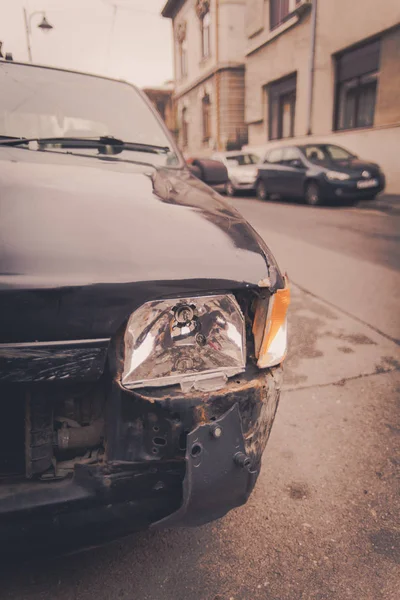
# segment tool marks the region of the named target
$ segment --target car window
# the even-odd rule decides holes
[[[283,157],[283,150],[279,148],[280,149],[275,149],[271,151],[266,155],[265,162],[270,163],[278,163],[282,161]]]
[[[144,153],[140,151],[128,152],[131,159],[162,166],[179,164],[179,158],[175,151],[173,142],[164,129],[148,104],[135,87],[122,82],[66,71],[9,63],[0,63],[0,136],[33,138],[50,137],[92,137],[111,136],[128,142],[167,147],[172,150],[167,153]],[[117,157],[127,157],[124,151]]]
[[[226,157],[227,163],[228,161],[229,166],[241,166],[257,164],[259,160],[258,156],[248,153],[242,153],[244,154],[232,155]]]
[[[355,157],[346,150],[336,145],[324,144],[320,144],[316,145],[308,145],[301,147],[302,150],[310,162],[321,164],[327,164],[351,159]]]
[[[293,160],[297,160],[302,158],[301,155],[300,151],[296,148],[295,147],[292,147],[284,149],[283,154],[283,160],[285,163],[289,162]]]
[[[334,145],[328,145],[327,144],[326,149],[330,156],[332,160],[347,160],[351,159],[355,155],[353,155],[344,149],[338,146]]]
[[[326,160],[326,155],[322,147],[315,145],[309,145],[304,148],[304,151],[307,158],[308,159],[312,162],[322,162]]]

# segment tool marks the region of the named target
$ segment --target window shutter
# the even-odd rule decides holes
[[[268,87],[269,92],[272,97],[275,97],[297,91],[296,90],[297,73],[275,83],[270,84]]]
[[[380,62],[380,40],[378,40],[369,44],[347,52],[338,57],[338,82],[341,82],[379,70]]]

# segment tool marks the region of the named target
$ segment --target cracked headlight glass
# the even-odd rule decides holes
[[[151,387],[181,384],[182,390],[188,390],[194,387],[199,390],[216,389],[223,386],[228,378],[244,371],[246,364],[245,321],[239,306],[234,296],[229,294],[147,302],[132,314],[128,322],[125,334],[125,352],[122,385],[127,388]]]

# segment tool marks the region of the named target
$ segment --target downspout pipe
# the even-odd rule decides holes
[[[315,62],[316,40],[317,14],[317,10],[318,0],[313,0],[312,8],[311,21],[311,42],[310,47],[309,70],[309,85],[308,94],[307,117],[307,135],[312,135],[312,124],[313,102],[313,97],[315,73]]]
[[[218,151],[221,150],[221,141],[220,143],[221,135],[220,112],[220,84],[219,61],[219,0],[216,0],[215,5],[215,27],[216,31],[215,38],[215,46],[216,68],[215,80],[216,88],[216,126],[217,148]]]

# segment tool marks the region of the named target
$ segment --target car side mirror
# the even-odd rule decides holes
[[[227,169],[224,164],[219,161],[208,159],[193,159],[189,167],[190,171],[197,177],[205,183],[212,186],[226,184],[229,179]]]
[[[300,169],[304,168],[304,165],[301,159],[294,159],[290,161],[290,165],[291,167]]]

